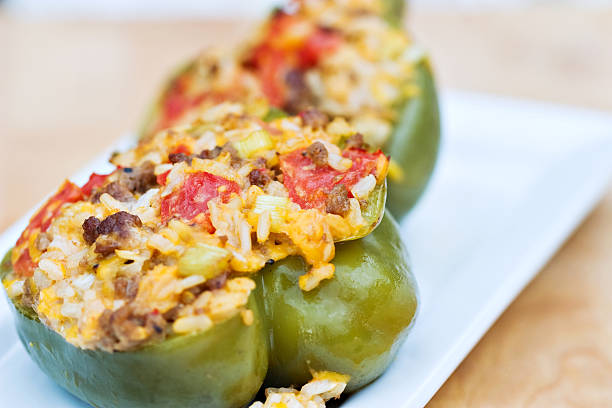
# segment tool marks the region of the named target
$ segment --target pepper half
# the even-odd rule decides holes
[[[417,291],[395,221],[387,213],[377,229],[363,239],[338,244],[333,262],[337,271],[334,279],[322,282],[318,288],[308,293],[300,291],[296,281],[307,268],[301,258],[291,257],[266,268],[260,275],[258,287],[251,295],[248,306],[254,313],[254,323],[246,327],[237,316],[205,332],[173,337],[137,350],[111,353],[98,350],[87,350],[76,347],[41,323],[32,310],[10,301],[20,339],[27,352],[42,370],[61,386],[84,401],[98,407],[182,407],[201,406],[225,408],[237,408],[251,401],[259,389],[267,372],[267,383],[276,385],[303,384],[311,378],[310,370],[336,370],[352,377],[347,389],[353,391],[379,377],[392,360],[413,322],[417,307]],[[0,279],[11,272],[10,253],[5,257],[0,270]]]
[[[269,326],[272,347],[268,375],[266,383],[271,386],[280,386],[288,384],[302,384],[309,380],[312,371],[328,370],[350,375],[347,391],[355,391],[380,376],[389,365],[408,332],[417,310],[417,291],[416,284],[406,261],[407,255],[398,233],[397,225],[390,214],[386,214],[381,223],[373,233],[359,240],[338,244],[335,260],[335,279],[323,282],[311,292],[300,291],[296,284],[299,277],[307,269],[307,265],[298,257],[287,258],[266,268],[261,275],[260,284],[263,288],[266,321]]]
[[[251,401],[263,382],[268,366],[267,340],[258,303],[252,298],[247,305],[254,315],[253,325],[243,325],[240,316],[236,316],[208,331],[173,337],[137,350],[112,353],[100,350],[85,350],[68,343],[63,337],[41,323],[34,311],[9,301],[14,316],[19,337],[26,351],[43,372],[68,391],[84,401],[96,407],[157,407],[180,408],[200,406],[219,408],[241,407]],[[0,270],[0,279],[10,273],[10,252],[5,257]]]
[[[202,114],[192,125],[167,130],[110,159],[118,167],[109,175],[93,174],[82,188],[68,181],[35,214],[0,268],[0,277],[12,304],[20,339],[33,360],[61,386],[94,406],[160,407],[185,406],[239,407],[251,401],[269,373],[270,383],[301,384],[303,371],[340,372],[342,379],[353,378],[348,389],[356,389],[377,377],[391,360],[413,318],[416,307],[416,292],[396,226],[389,215],[385,218],[385,187],[388,159],[381,151],[368,152],[342,118],[314,128],[302,117],[287,117],[266,123],[245,113],[238,104],[221,104]],[[296,288],[281,287],[288,278]],[[290,300],[298,312],[287,309]],[[293,341],[303,342],[293,350]]]
[[[307,92],[303,90],[306,76],[293,74],[310,66],[323,56],[334,52],[338,38],[333,31],[318,29],[302,47],[271,51],[266,43],[248,49],[237,57],[228,57],[220,62],[207,59],[205,55],[184,65],[172,75],[153,104],[141,130],[141,137],[148,136],[157,129],[179,122],[184,113],[196,110],[203,101],[240,100],[266,97],[276,115],[279,108],[297,112],[294,105],[302,107],[312,105],[326,113],[325,101],[305,97]],[[393,159],[390,169],[388,207],[399,220],[414,206],[426,187],[436,163],[440,138],[440,117],[436,89],[429,60],[417,47],[413,47],[414,70],[403,82],[414,90],[409,97],[400,98],[393,104],[390,136],[379,144],[380,137],[367,141],[375,147],[381,147]],[[243,82],[251,84],[241,91],[214,86],[198,76],[203,73],[222,71],[230,58],[240,59],[239,70],[254,64],[260,64],[256,74]],[[396,0],[383,0],[381,8],[382,15],[388,25],[396,29],[400,27],[405,2]],[[270,31],[285,30],[291,19],[281,12],[275,12],[270,16],[267,27]],[[299,69],[290,69],[285,59],[298,60]],[[285,81],[292,81],[297,90],[285,89]],[[194,93],[189,84],[193,81],[201,88]],[[268,40],[274,44],[281,35],[273,35]],[[360,120],[364,111],[352,117]],[[231,87],[235,87],[240,80],[231,81]],[[244,60],[251,52],[255,55]],[[258,80],[260,85],[252,87]],[[327,112],[336,115],[340,112]]]

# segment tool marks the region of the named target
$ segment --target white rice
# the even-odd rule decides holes
[[[239,224],[240,228],[239,233],[241,250],[243,254],[248,254],[251,250],[252,246],[251,237],[251,226],[247,221],[243,219]]]
[[[258,220],[257,229],[256,233],[258,242],[262,243],[268,239],[270,232],[271,222],[270,217],[270,213],[268,210],[264,210],[259,216]]]
[[[64,273],[61,265],[55,262],[48,259],[41,259],[38,266],[42,271],[46,273],[47,277],[52,280],[60,280],[64,278]]]
[[[194,148],[194,152],[198,153],[204,150],[213,150],[216,146],[216,136],[214,132],[207,130],[200,137],[195,140],[193,148]]]
[[[280,197],[288,197],[289,195],[287,188],[281,183],[279,181],[273,180],[267,184],[264,190],[267,194]]]
[[[187,316],[178,318],[174,323],[172,327],[175,332],[180,333],[186,333],[196,331],[204,331],[212,327],[213,323],[211,319],[206,315],[197,315],[193,316]]]
[[[58,282],[55,286],[55,291],[57,295],[58,296],[62,298],[70,298],[74,296],[75,295],[75,291],[70,285],[67,281],[63,280]]]
[[[17,280],[19,281],[14,281],[7,289],[7,294],[11,297],[16,297],[22,295],[24,292],[24,281],[22,280]]]
[[[369,175],[359,180],[351,189],[351,193],[358,199],[366,199],[375,187],[377,182],[375,176],[369,173]]]
[[[127,203],[124,203],[117,200],[108,193],[105,193],[100,196],[100,202],[111,212],[117,212],[122,211],[129,212],[129,207]]]
[[[114,300],[113,303],[113,311],[114,311],[120,308],[125,305],[125,301],[121,299],[117,300]]]
[[[170,241],[164,237],[160,234],[152,234],[150,238],[148,239],[147,244],[150,247],[159,251],[163,254],[168,254],[175,250],[175,245]]]
[[[205,282],[206,280],[207,279],[200,275],[192,275],[186,278],[185,278],[180,281],[180,287],[184,290],[198,285]]]
[[[187,166],[186,162],[181,162],[174,165],[172,169],[168,175],[166,179],[166,185],[161,194],[161,197],[165,197],[172,193],[176,187],[181,184],[185,176],[185,170]]]
[[[345,171],[351,168],[352,164],[351,160],[334,153],[328,153],[328,162],[329,166],[336,170],[341,171]]]
[[[155,167],[154,170],[154,175],[157,176],[158,176],[168,171],[172,170],[173,166],[173,164],[171,163],[163,163],[165,164],[160,164]]]
[[[72,280],[72,285],[81,291],[85,291],[91,287],[95,280],[95,275],[91,274],[84,274],[77,277]]]
[[[160,153],[156,151],[153,151],[149,152],[141,158],[140,159],[138,164],[140,164],[144,163],[148,161],[154,164],[155,165],[162,163],[164,161]]]
[[[78,318],[80,317],[82,313],[83,305],[82,303],[64,303],[60,309],[62,314],[67,317]]]

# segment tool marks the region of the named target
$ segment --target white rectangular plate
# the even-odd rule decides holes
[[[451,92],[443,95],[442,102],[444,137],[438,166],[429,190],[409,219],[402,221],[402,233],[411,255],[413,267],[421,291],[421,308],[416,324],[391,367],[381,378],[347,399],[342,408],[391,407],[420,407],[426,403],[500,314],[553,254],[599,199],[607,187],[612,171],[612,115],[539,103],[511,100],[489,96]],[[80,407],[85,405],[52,383],[32,362],[18,341],[6,302],[0,300],[0,406]],[[0,251],[5,252],[12,245],[27,221],[25,217],[0,236]],[[82,184],[91,172],[108,170],[105,153],[73,179]],[[109,150],[123,149],[131,143],[127,137]]]

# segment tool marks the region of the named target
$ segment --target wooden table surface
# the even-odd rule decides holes
[[[24,22],[0,12],[0,231],[8,226],[67,176],[75,171],[125,131],[134,128],[161,77],[180,60],[213,42],[236,42],[250,25],[236,22]],[[532,283],[519,296],[431,401],[429,407],[587,407],[612,406],[612,273],[612,190]],[[519,11],[475,13],[416,13],[410,17],[410,27],[431,51],[441,86],[498,93],[612,111],[612,46],[612,9],[580,11],[557,6]]]

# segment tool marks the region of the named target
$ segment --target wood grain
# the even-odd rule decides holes
[[[51,190],[67,174],[72,174],[123,132],[134,128],[160,80],[177,62],[213,42],[235,42],[250,26],[242,22],[157,22],[153,23],[69,22],[25,22],[0,13],[0,230],[6,227]],[[589,407],[612,406],[612,299],[608,292],[612,285],[612,191],[498,321],[428,405],[432,407]],[[442,86],[505,94],[612,111],[612,46],[612,10],[579,11],[570,8],[554,7],[502,13],[444,13],[412,15],[410,27],[431,51]]]
[[[609,312],[612,307],[612,298],[609,294],[612,283],[611,267],[612,263],[611,240],[612,234],[612,192],[606,197],[539,275],[513,303],[450,378],[429,404],[429,408],[448,407],[607,407],[612,406],[612,323]]]

